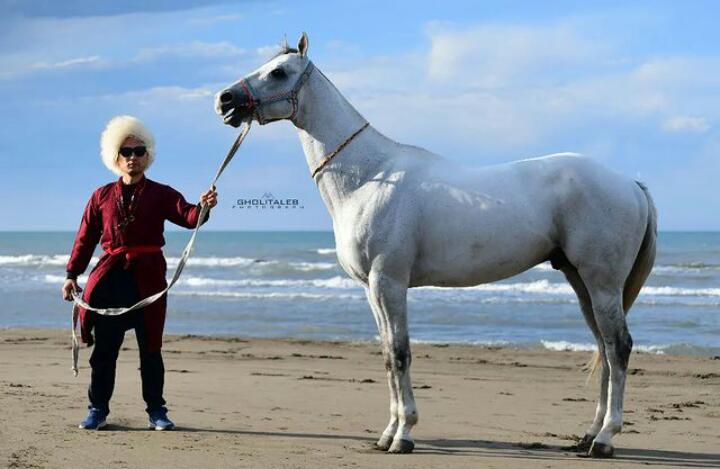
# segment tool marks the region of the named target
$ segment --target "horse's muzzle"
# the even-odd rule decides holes
[[[222,116],[225,124],[237,127],[244,121],[248,120],[253,114],[254,103],[252,98],[240,87],[230,87],[217,94],[215,100],[215,108],[217,113]]]

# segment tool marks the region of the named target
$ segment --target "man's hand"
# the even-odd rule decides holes
[[[201,203],[206,203],[211,208],[217,205],[217,193],[213,188],[201,194],[200,199]]]
[[[69,301],[73,301],[72,292],[73,290],[79,293],[83,291],[78,285],[76,280],[70,279],[66,279],[64,284],[61,290],[63,299]]]

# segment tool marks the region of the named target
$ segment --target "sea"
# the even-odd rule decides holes
[[[333,232],[200,232],[191,257],[180,280],[169,293],[166,332],[175,333],[316,339],[347,341],[377,341],[378,333],[362,288],[347,276],[337,263]],[[594,350],[594,340],[579,309],[576,297],[562,275],[546,262],[512,278],[485,285],[463,288],[422,287],[409,290],[408,311],[411,337],[414,342],[474,344],[559,350]],[[636,350],[650,353],[720,356],[720,232],[660,232],[656,266],[627,318]],[[75,232],[0,232],[0,335],[3,329],[23,327],[70,329],[71,303],[61,299],[61,288]],[[171,276],[191,232],[167,231],[164,250]],[[87,271],[79,279],[82,287],[100,252],[99,246]]]

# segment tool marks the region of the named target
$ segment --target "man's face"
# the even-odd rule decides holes
[[[145,143],[133,136],[128,136],[123,142],[120,147],[117,157],[118,166],[122,173],[131,176],[136,176],[142,174],[146,169],[148,161],[148,155],[146,149],[143,153],[141,149],[145,148]],[[122,152],[129,153],[128,149],[133,149],[129,156],[124,156]],[[137,156],[138,150],[143,156]]]

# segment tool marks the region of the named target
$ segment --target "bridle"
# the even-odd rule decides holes
[[[238,83],[248,98],[248,107],[254,118],[262,125],[286,118],[281,118],[267,119],[263,113],[262,107],[266,105],[285,100],[289,100],[292,106],[292,111],[288,119],[294,122],[298,109],[298,93],[308,80],[311,74],[316,68],[312,62],[308,61],[307,65],[291,90],[271,96],[260,98],[245,78],[241,79]],[[311,177],[314,179],[316,175],[326,167],[334,157],[338,154],[360,133],[370,125],[367,121],[362,126],[345,140],[333,151],[323,157],[320,162],[311,172]],[[318,71],[323,76],[322,72]]]
[[[289,119],[294,122],[298,109],[298,94],[300,90],[307,81],[315,68],[312,62],[308,61],[307,65],[291,90],[281,93],[262,98],[258,97],[251,86],[248,81],[244,78],[238,82],[249,101],[248,107],[259,124],[264,125],[284,118],[267,119],[263,114],[262,107],[266,105],[285,100],[289,100],[292,106],[292,112]]]

